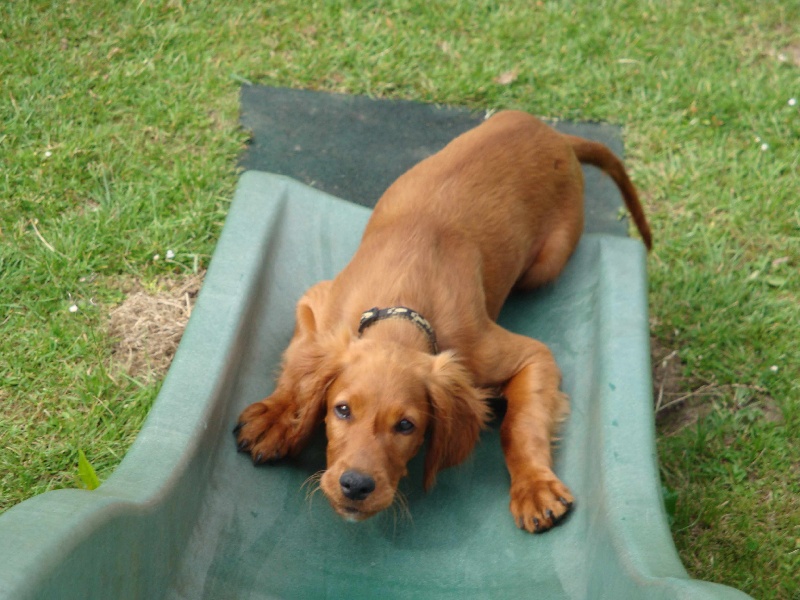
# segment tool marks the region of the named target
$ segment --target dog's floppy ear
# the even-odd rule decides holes
[[[432,409],[432,417],[429,442],[425,462],[424,486],[427,491],[435,482],[438,471],[457,464],[466,459],[476,444],[481,430],[489,418],[490,411],[486,401],[487,394],[473,386],[470,374],[456,359],[452,352],[444,352],[433,357],[431,372],[428,377],[427,387]]]
[[[327,390],[344,366],[348,349],[353,336],[345,327],[330,333],[317,330],[331,281],[324,281],[311,288],[297,304],[295,332],[292,340],[284,354],[282,370],[275,394],[284,396],[294,407],[293,439],[289,444],[294,454],[300,450],[316,425],[322,420],[325,409]]]
[[[317,283],[307,290],[297,303],[295,311],[295,323],[294,338],[315,335],[318,331],[319,325],[323,318],[323,314],[326,307],[328,298],[333,282],[332,280],[326,280]]]

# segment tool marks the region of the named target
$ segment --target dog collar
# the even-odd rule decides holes
[[[433,354],[438,354],[439,351],[435,333],[430,323],[421,315],[415,311],[405,307],[398,306],[380,309],[375,307],[365,312],[361,315],[358,331],[359,338],[362,335],[363,331],[376,322],[382,320],[394,318],[399,318],[408,320],[415,325],[426,334]]]

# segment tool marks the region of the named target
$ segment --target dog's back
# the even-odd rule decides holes
[[[427,229],[435,225],[479,246],[483,264],[484,288],[498,299],[489,303],[498,310],[514,283],[524,287],[534,287],[549,282],[557,276],[582,235],[584,218],[583,177],[579,163],[584,162],[601,168],[616,182],[647,247],[651,247],[651,234],[637,195],[620,161],[602,144],[581,138],[562,134],[535,117],[520,111],[502,111],[476,128],[456,138],[440,152],[421,162],[398,179],[379,200],[364,237],[390,223],[394,226],[401,220],[407,220],[412,228]]]
[[[477,250],[488,312],[495,318],[515,283],[528,287],[554,278],[564,262],[576,245],[583,229],[583,178],[579,162],[562,135],[531,115],[513,110],[496,114],[480,126],[458,137],[440,152],[421,162],[398,179],[386,192],[378,203],[364,235],[367,246],[372,235],[379,236],[384,248],[388,236],[397,235],[399,222],[406,221],[410,231],[438,231],[434,235],[471,244]],[[548,240],[558,249],[559,258],[549,270],[531,282],[525,281],[525,275],[543,252],[549,253]],[[452,244],[448,244],[441,252],[452,251]]]

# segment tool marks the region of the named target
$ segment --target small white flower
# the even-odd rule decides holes
[[[793,107],[796,106],[797,102],[797,99],[795,98],[790,98],[788,101],[788,105]]]
[[[172,250],[168,250],[166,253],[166,259],[169,260],[173,259],[175,256],[175,252]]]
[[[160,259],[160,255],[158,254],[156,254],[153,256],[153,260],[156,261]]]
[[[769,145],[766,143],[762,143],[760,147],[762,151],[766,151],[769,150]]]
[[[77,305],[75,304],[74,304],[69,307],[69,312],[74,313],[75,313],[79,310]]]
[[[779,369],[780,368],[776,365],[772,365],[770,368],[770,372],[771,371],[774,373],[778,371]]]
[[[51,157],[52,156],[52,152],[48,150],[44,152],[44,157],[47,158]]]

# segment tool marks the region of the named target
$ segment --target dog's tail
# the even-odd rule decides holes
[[[621,161],[603,144],[575,136],[565,135],[576,156],[580,162],[590,164],[601,169],[611,177],[621,191],[625,204],[648,250],[652,249],[652,234],[636,190],[629,178]]]

